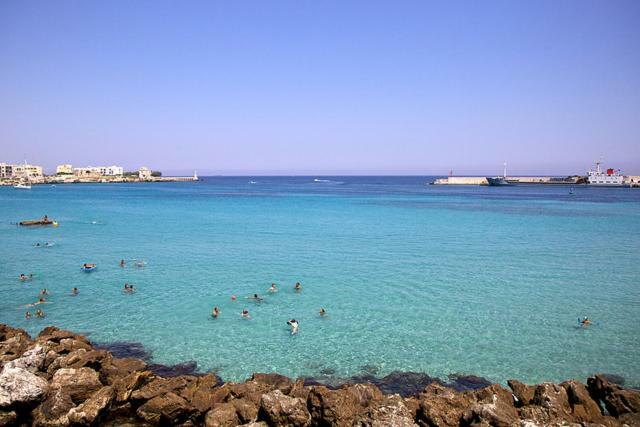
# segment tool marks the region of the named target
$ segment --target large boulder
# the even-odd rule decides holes
[[[22,329],[12,328],[4,324],[0,324],[0,363],[10,361],[19,358],[27,349],[32,343],[32,341],[28,333]]]
[[[519,424],[519,415],[513,403],[513,399],[511,393],[499,385],[495,384],[491,386],[480,390],[472,392],[477,402],[478,403],[472,404],[470,408],[466,410],[461,419],[462,424],[469,425],[477,424],[484,425],[489,425],[499,427],[507,427]]]
[[[235,407],[230,403],[223,403],[215,406],[214,408],[207,412],[205,419],[205,427],[234,427],[239,425],[240,421],[236,413]]]
[[[278,389],[262,395],[259,412],[259,418],[266,421],[272,425],[292,427],[305,427],[309,425],[311,421],[311,417],[306,406],[306,402],[302,399],[285,395]]]
[[[45,351],[42,346],[37,345],[32,348],[26,351],[18,358],[10,361],[5,364],[5,368],[21,368],[26,370],[32,373],[36,373],[38,371],[42,369],[44,363],[45,357]]]
[[[32,423],[34,427],[55,427],[66,426],[70,424],[68,416],[69,411],[75,406],[70,396],[61,389],[52,389],[48,394],[46,400],[39,405],[32,413]]]
[[[139,372],[141,371],[134,371],[124,377],[120,378],[113,382],[113,387],[116,395],[115,398],[116,402],[121,403],[128,401],[134,391],[135,390],[147,382],[152,376],[151,372],[147,371]]]
[[[521,382],[516,380],[511,379],[507,381],[507,382],[513,393],[515,406],[518,407],[529,405],[533,400],[535,392],[535,386],[529,386]]]
[[[351,425],[358,414],[362,413],[371,404],[382,400],[382,394],[378,388],[370,384],[358,384],[332,391],[323,386],[317,386],[312,388],[309,393],[307,400],[307,407],[311,415],[312,420],[312,424],[329,425]]]
[[[250,379],[250,381],[256,382],[268,385],[272,390],[277,389],[281,391],[285,394],[289,394],[290,390],[293,385],[293,381],[287,377],[276,373],[254,373]]]
[[[215,404],[214,393],[213,393],[218,383],[218,377],[213,374],[209,374],[196,379],[189,384],[179,393],[181,397],[185,398],[197,411],[204,414],[212,408]]]
[[[197,377],[176,377],[166,378],[156,377],[148,382],[140,388],[134,391],[131,395],[131,399],[138,401],[145,401],[170,392],[178,393],[193,382],[197,381]]]
[[[616,417],[626,414],[640,413],[640,391],[626,389],[618,385],[610,383],[606,378],[600,375],[595,376],[587,379],[588,391],[594,400],[603,402],[608,412],[612,415]]]
[[[567,393],[564,387],[551,383],[544,383],[536,386],[532,403],[547,410],[550,416],[562,420],[567,420],[571,419],[571,409]]]
[[[5,366],[0,373],[0,408],[5,408],[17,405],[30,405],[39,401],[43,398],[48,389],[48,384],[44,379],[21,367],[15,367]]]
[[[186,420],[192,412],[192,409],[186,400],[174,393],[170,392],[165,394],[154,397],[138,408],[136,414],[146,422],[155,425],[163,424],[164,425],[174,425]]]
[[[100,419],[101,415],[106,412],[113,401],[115,396],[114,390],[111,386],[107,386],[94,393],[90,398],[80,405],[70,410],[68,414],[69,421],[74,424],[87,425],[91,425]]]
[[[99,374],[91,368],[81,367],[83,368],[62,368],[55,372],[50,385],[52,389],[63,390],[72,400],[76,404],[80,403],[92,396],[98,390],[103,386],[99,379]]]
[[[465,411],[476,401],[474,395],[467,393],[461,393],[437,383],[432,383],[418,396],[419,405],[416,414],[416,419],[424,425],[433,426],[459,426],[461,418]]]
[[[372,405],[361,415],[357,417],[355,424],[360,426],[383,427],[417,427],[412,413],[405,403],[405,402],[399,394],[393,394],[395,395],[385,396],[383,400],[378,403]]]
[[[602,418],[602,412],[599,406],[591,397],[585,385],[575,380],[571,380],[562,383],[561,385],[566,391],[569,403],[571,407],[572,415],[575,422],[599,422]]]

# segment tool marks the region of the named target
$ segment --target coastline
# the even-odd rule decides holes
[[[426,387],[414,375],[414,389],[395,394],[373,375],[367,375],[348,383],[329,387],[303,379],[293,380],[278,374],[254,374],[244,382],[224,382],[213,373],[197,373],[195,364],[186,363],[169,367],[151,363],[143,347],[127,348],[121,342],[105,346],[93,344],[84,336],[49,326],[33,339],[26,331],[0,324],[0,425],[66,426],[71,425],[195,425],[218,426],[248,425],[259,426],[283,425],[300,426],[331,425],[411,426],[504,425],[556,425],[572,423],[583,425],[640,425],[640,391],[623,388],[601,375],[590,377],[586,385],[574,380],[556,384],[527,385],[515,380],[509,380],[509,389],[473,376],[457,378],[465,389],[433,379]],[[136,351],[139,357],[118,357]],[[395,376],[407,380],[409,372]]]

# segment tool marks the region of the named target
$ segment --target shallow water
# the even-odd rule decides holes
[[[476,374],[501,383],[512,377],[528,382],[584,378],[598,371],[622,375],[629,385],[640,386],[640,190],[576,186],[572,196],[566,186],[458,187],[426,186],[427,177],[346,177],[214,178],[195,183],[122,184],[35,186],[28,192],[0,186],[0,321],[36,333],[48,324],[88,333],[94,342],[137,341],[153,352],[154,361],[168,365],[195,359],[201,370],[214,370],[226,380],[243,380],[253,372],[277,372],[291,376],[353,376],[373,367],[380,376],[395,370],[424,372],[443,378],[452,373]],[[51,291],[45,320],[24,320],[25,304],[36,301],[41,287]],[[25,228],[14,225],[18,220],[38,218],[45,214],[60,222],[59,228]],[[300,333],[292,337],[285,322],[292,317],[300,322]],[[587,329],[578,328],[578,316],[589,315],[596,324]],[[84,262],[97,262],[97,271],[86,274],[79,269]],[[133,283],[138,291],[131,296],[121,292],[124,282]],[[22,284],[17,278],[20,273],[35,272],[35,278]],[[260,305],[244,298],[256,292],[266,298]],[[209,315],[214,304],[223,312],[215,321]],[[265,292],[273,281],[281,290],[273,296]],[[132,259],[146,260],[146,268],[134,268]],[[34,248],[37,242],[55,242],[52,248]],[[241,309],[250,309],[252,320],[241,319]],[[301,293],[292,291],[296,280],[304,285]],[[80,289],[79,297],[68,296],[74,285]],[[322,306],[329,314],[323,319],[317,313]],[[124,269],[118,266],[121,257],[129,261]]]

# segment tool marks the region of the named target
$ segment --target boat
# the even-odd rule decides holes
[[[30,184],[26,183],[19,183],[15,185],[14,184],[13,188],[18,189],[26,189],[30,190],[32,188]]]
[[[595,186],[624,186],[624,177],[619,170],[615,170],[612,168],[608,168],[606,172],[601,170],[600,166],[601,162],[596,162],[596,169],[588,171],[588,184]]]
[[[90,272],[94,271],[97,267],[97,265],[95,264],[84,264],[81,269],[85,272]]]
[[[511,184],[507,181],[507,173],[506,168],[507,164],[508,163],[504,162],[504,167],[503,176],[501,177],[486,177],[486,180],[489,186],[506,186]]]

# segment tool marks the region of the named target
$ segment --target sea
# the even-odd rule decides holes
[[[139,343],[152,354],[153,362],[170,365],[194,360],[200,372],[214,371],[226,381],[241,381],[255,372],[277,372],[291,377],[348,378],[370,371],[381,377],[394,371],[419,372],[443,379],[455,374],[476,375],[501,384],[512,377],[527,383],[580,379],[601,372],[622,376],[629,386],[640,387],[640,189],[526,185],[498,187],[428,185],[436,177],[295,177],[206,177],[197,182],[106,184],[37,185],[29,191],[0,186],[0,321],[36,334],[49,324],[83,333],[96,343]],[[59,227],[20,227],[17,222],[46,216],[58,222]],[[25,319],[25,311],[45,310],[45,319]],[[300,331],[292,336],[287,320],[297,319]],[[45,287],[47,303],[32,307]],[[94,272],[82,272],[83,263],[98,264]],[[586,315],[593,323],[585,329],[578,321]],[[124,283],[133,284],[136,293],[123,293]],[[221,310],[217,320],[210,315],[214,305]],[[21,283],[19,274],[34,274],[33,278]],[[278,293],[268,293],[271,283],[277,284]],[[255,293],[264,299],[259,302],[249,299]],[[240,316],[243,309],[249,310],[250,319]],[[70,296],[75,286],[80,294]]]

